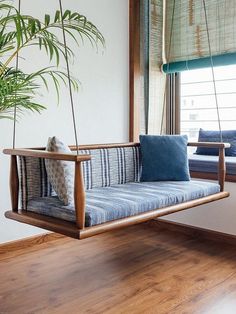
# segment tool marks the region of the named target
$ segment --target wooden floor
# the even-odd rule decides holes
[[[159,229],[154,226],[140,225],[81,241],[65,238],[22,251],[18,251],[17,256],[11,253],[0,255],[0,314],[15,313],[19,314],[36,313],[64,313],[68,314],[81,313],[126,313],[185,314],[236,314],[236,249],[232,246],[190,238],[189,236]]]

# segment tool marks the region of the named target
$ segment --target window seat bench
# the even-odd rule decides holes
[[[193,154],[189,155],[189,164],[191,175],[191,176],[195,178],[212,179],[217,179],[218,165],[218,156],[206,155],[202,155]],[[236,157],[225,156],[226,166],[226,181],[235,182],[236,182]]]

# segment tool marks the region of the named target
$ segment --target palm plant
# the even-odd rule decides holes
[[[105,45],[104,37],[94,24],[87,20],[85,16],[81,15],[77,12],[72,12],[66,9],[61,15],[61,11],[56,11],[53,17],[45,13],[43,21],[28,15],[23,15],[13,6],[4,0],[0,0],[0,57],[2,61],[0,61],[0,118],[11,118],[16,106],[18,114],[27,110],[39,112],[46,107],[36,102],[35,97],[43,84],[47,89],[49,81],[51,79],[59,98],[59,88],[60,84],[67,84],[68,78],[74,89],[78,90],[78,80],[72,77],[68,77],[67,73],[58,68],[62,60],[68,57],[71,61],[74,56],[73,50],[60,39],[56,34],[57,30],[62,30],[62,24],[63,22],[65,32],[68,38],[73,40],[78,45],[86,39],[89,41],[92,46],[97,48],[101,45]],[[12,62],[14,62],[23,49],[32,46],[36,46],[41,51],[45,51],[51,61],[55,61],[56,67],[48,67],[40,69],[33,73],[25,73],[17,68],[12,66]]]

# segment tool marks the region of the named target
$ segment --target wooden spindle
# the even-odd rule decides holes
[[[10,191],[11,197],[12,211],[17,212],[18,212],[19,191],[19,181],[17,163],[17,156],[13,156],[15,155],[11,156],[10,169]]]
[[[83,229],[85,226],[85,201],[86,195],[85,197],[84,183],[82,170],[82,166],[81,162],[75,162],[75,172],[74,191],[74,200],[76,216],[76,223],[79,229]]]
[[[225,156],[225,150],[224,148],[220,148],[219,151],[219,164],[218,168],[219,166],[218,173],[218,179],[221,190],[221,192],[224,191],[224,186],[226,174]]]

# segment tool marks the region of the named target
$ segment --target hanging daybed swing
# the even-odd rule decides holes
[[[75,135],[76,145],[69,148],[77,154],[56,153],[47,151],[43,148],[29,149],[15,149],[15,127],[13,138],[13,148],[4,150],[5,154],[11,155],[10,186],[12,210],[5,213],[6,217],[16,221],[59,233],[77,239],[83,239],[104,232],[139,223],[215,201],[228,197],[229,193],[224,191],[224,184],[226,171],[225,166],[225,148],[231,146],[222,142],[216,143],[189,143],[188,146],[215,148],[219,149],[219,160],[218,173],[219,185],[214,183],[201,181],[187,182],[145,182],[144,184],[139,182],[140,168],[140,154],[139,143],[114,144],[102,145],[78,146],[72,91],[69,83],[69,88]],[[74,191],[74,207],[63,206],[53,192],[47,176],[45,165],[45,159],[73,162],[75,166]],[[62,27],[64,43],[66,47],[65,31],[62,18]],[[22,209],[19,209],[19,195],[21,195]],[[63,13],[61,0],[59,0],[61,16]],[[69,63],[67,62],[68,77],[70,77]],[[108,155],[113,157],[108,160]]]

